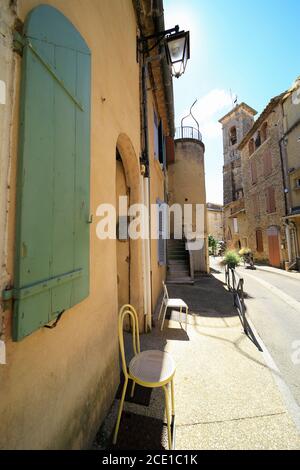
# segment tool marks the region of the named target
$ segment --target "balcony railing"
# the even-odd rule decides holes
[[[182,127],[177,127],[176,129],[175,136],[175,140],[178,139],[192,139],[197,140],[202,142],[202,136],[199,130],[193,127],[189,126],[184,126]]]

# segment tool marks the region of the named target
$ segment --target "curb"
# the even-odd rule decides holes
[[[300,273],[298,274],[297,272],[293,273],[288,272],[284,270],[277,268],[273,268],[266,266],[266,267],[258,265],[255,265],[255,268],[258,270],[270,273],[281,275],[296,280],[300,280]]]
[[[246,275],[262,285],[263,286],[286,303],[295,310],[300,313],[300,302],[296,300],[268,282],[253,275],[247,272]]]

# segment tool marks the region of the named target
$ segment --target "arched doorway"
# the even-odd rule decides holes
[[[281,262],[280,257],[279,233],[279,230],[277,226],[272,226],[267,229],[268,242],[269,258],[269,260],[270,264],[275,267],[280,267]]]
[[[128,302],[136,308],[138,314],[140,331],[144,331],[144,303],[143,280],[142,247],[142,240],[125,239],[116,241],[118,300],[119,307]],[[118,216],[118,195],[128,195],[128,205],[141,203],[141,189],[142,179],[139,162],[131,142],[127,135],[123,133],[119,135],[116,146],[116,211]],[[125,216],[122,212],[121,216]]]
[[[126,177],[122,160],[117,148],[116,153],[116,206],[117,228],[117,240],[116,244],[117,258],[117,273],[118,295],[118,311],[122,305],[130,303],[130,242],[126,230],[128,218],[127,219],[129,189],[127,184]],[[123,198],[123,204],[119,202],[121,197],[127,197],[127,202]]]

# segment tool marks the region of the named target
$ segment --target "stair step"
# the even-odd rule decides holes
[[[173,265],[168,267],[168,272],[171,273],[180,273],[189,272],[189,267],[187,265],[183,265],[175,266],[177,265]]]
[[[182,278],[178,278],[175,280],[167,278],[167,284],[194,284],[194,280],[190,277],[186,277]]]
[[[168,264],[174,264],[185,265],[187,262],[186,258],[185,260],[179,259],[170,259],[169,261],[168,259]]]

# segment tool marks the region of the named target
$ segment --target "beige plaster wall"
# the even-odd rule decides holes
[[[89,6],[85,0],[18,0],[18,16],[23,22],[30,10],[41,3],[48,3],[59,9],[75,26],[89,45],[92,56],[91,157],[91,212],[94,216],[90,234],[90,294],[87,299],[65,313],[56,328],[52,330],[42,328],[16,344],[10,340],[11,312],[6,310],[4,320],[4,335],[7,351],[7,365],[0,365],[0,448],[21,449],[58,449],[67,448],[78,449],[88,446],[110,405],[119,381],[119,367],[117,325],[117,275],[116,242],[112,240],[99,240],[96,235],[96,208],[102,202],[115,204],[116,160],[115,156],[117,141],[126,171],[130,178],[132,199],[137,201],[140,196],[140,186],[138,158],[140,151],[139,70],[135,55],[136,35],[136,23],[131,0],[89,0]],[[15,101],[10,150],[7,143],[1,146],[1,165],[6,165],[10,154],[12,161],[10,184],[10,201],[7,254],[6,258],[8,277],[13,281],[14,231],[18,122],[18,95]],[[131,275],[136,284],[132,301],[139,311],[143,311],[142,278],[139,261],[140,245],[136,244],[134,263]],[[12,68],[11,52],[1,47],[0,52],[3,62],[3,53],[9,59],[1,73],[10,81]],[[17,66],[15,93],[19,90],[21,58],[15,55]],[[0,120],[0,135],[8,132],[8,120]],[[3,237],[1,232],[0,251],[3,252]],[[1,218],[1,231],[5,228]],[[10,101],[6,112],[9,116]],[[11,24],[9,12],[7,22]]]

